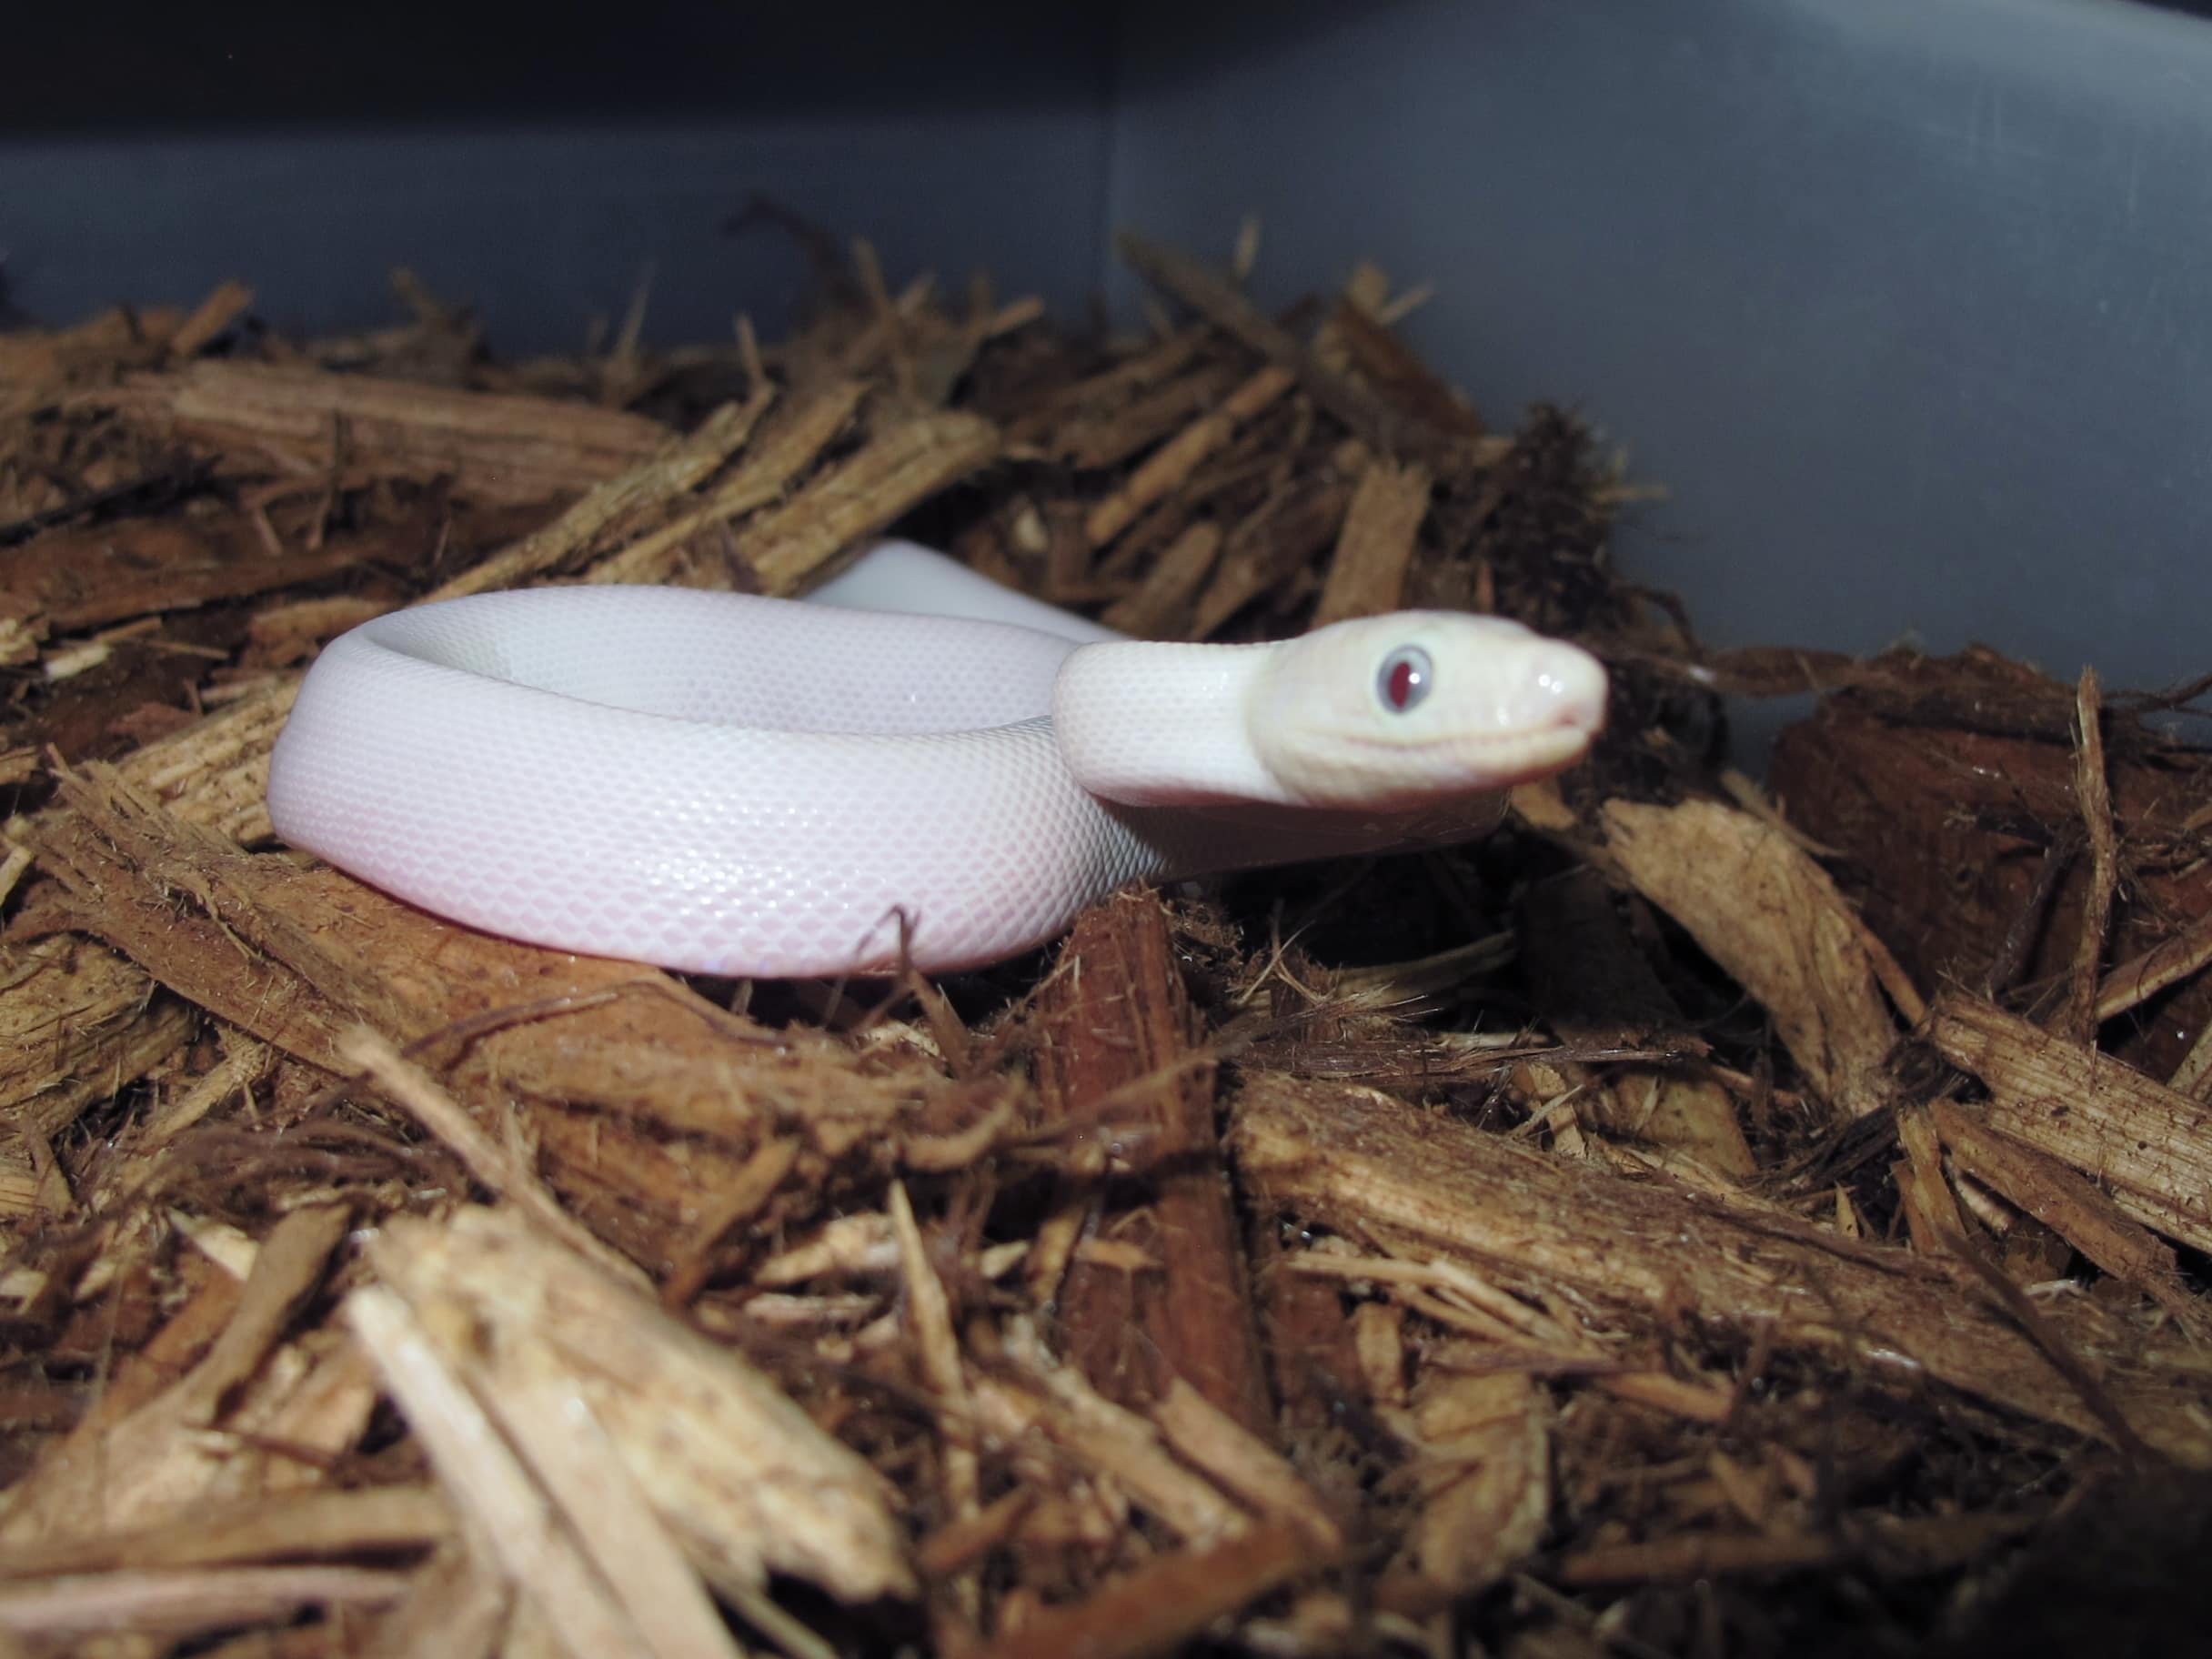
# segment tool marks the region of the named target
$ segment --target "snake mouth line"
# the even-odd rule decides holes
[[[1412,758],[1423,760],[1461,761],[1490,756],[1516,756],[1527,750],[1550,755],[1564,749],[1570,752],[1587,746],[1603,730],[1603,717],[1594,724],[1568,717],[1548,723],[1497,731],[1456,732],[1417,740],[1353,732],[1334,737],[1333,743],[1363,758]]]

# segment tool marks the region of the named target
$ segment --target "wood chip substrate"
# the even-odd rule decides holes
[[[498,327],[398,276],[399,325],[351,338],[296,339],[265,325],[246,287],[0,337],[0,660],[7,670],[0,984],[0,1654],[1136,1656],[2204,1653],[2212,1594],[2212,757],[2189,744],[2202,687],[2134,694],[2000,659],[1706,648],[1694,603],[1634,586],[1609,550],[1646,488],[1568,410],[1481,411],[1411,349],[1422,297],[1372,266],[1286,312],[1250,297],[1251,238],[1227,268],[1131,236],[1121,251],[1151,296],[1142,329],[1104,334],[976,282],[950,291],[815,234],[819,297],[795,330],[670,350],[649,346],[642,303],[573,359],[501,359]],[[1249,640],[1404,606],[1496,611],[1587,644],[1614,675],[1612,725],[1587,763],[1517,793],[1505,827],[1480,845],[1115,894],[1034,956],[941,981],[728,982],[516,945],[427,915],[277,844],[262,802],[268,755],[307,662],[347,627],[422,599],[531,584],[623,580],[800,596],[889,531],[1137,636]],[[1760,785],[1728,763],[1728,711],[1770,696],[1806,699]]]

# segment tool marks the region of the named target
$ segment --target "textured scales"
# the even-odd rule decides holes
[[[1166,647],[1113,640],[1104,629],[994,586],[928,550],[890,543],[809,603],[681,589],[586,586],[476,596],[382,616],[332,642],[309,673],[271,764],[269,810],[285,840],[440,916],[542,945],[709,973],[794,976],[878,971],[897,964],[903,912],[913,961],[938,972],[982,964],[1048,941],[1083,907],[1125,881],[1468,838],[1494,825],[1506,785],[1570,763],[1603,719],[1604,673],[1575,649],[1474,618],[1370,618],[1308,637],[1307,659],[1352,673],[1373,701],[1376,669],[1404,627],[1453,636],[1436,663],[1436,692],[1413,711],[1459,746],[1446,767],[1433,740],[1406,749],[1403,716],[1362,730],[1353,692],[1306,684],[1285,647]],[[1292,771],[1421,781],[1302,807],[1254,757],[1253,720]],[[1290,673],[1289,719],[1313,702],[1320,751],[1302,754],[1281,725]],[[968,612],[929,616],[857,608],[872,603]],[[1084,747],[1114,757],[1099,776],[1082,770]],[[1173,753],[1147,772],[1146,743]]]

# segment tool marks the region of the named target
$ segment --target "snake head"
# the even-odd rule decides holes
[[[1557,771],[1579,759],[1604,721],[1606,672],[1589,653],[1504,619],[1447,612],[1409,611],[1337,623],[1272,648],[1247,696],[1246,715],[1251,747],[1285,799],[1314,806],[1410,808],[1520,783]]]

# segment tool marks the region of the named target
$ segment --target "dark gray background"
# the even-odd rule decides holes
[[[782,240],[720,228],[755,190],[877,241],[895,278],[925,266],[957,282],[977,265],[1073,314],[1102,288],[1126,304],[1108,239],[1124,223],[1220,256],[1249,210],[1267,232],[1257,288],[1270,301],[1338,280],[1357,254],[1440,291],[1409,332],[1495,419],[1540,397],[1574,402],[1670,493],[1624,535],[1623,558],[1640,578],[1680,591],[1712,639],[1873,649],[1905,636],[1940,650],[1979,638],[2068,677],[2091,659],[2114,684],[2162,684],[2212,666],[2206,504],[2212,483],[2212,22],[2119,0],[1404,0],[1393,4],[1126,5],[675,5],[503,14],[405,4],[337,16],[296,5],[58,12],[10,19],[0,36],[0,273],[21,312],[61,322],[116,299],[186,300],[238,274],[281,326],[318,329],[387,319],[385,272],[397,263],[483,311],[500,350],[569,349],[653,267],[653,337],[721,337],[742,308],[773,327],[802,288],[803,265]]]

